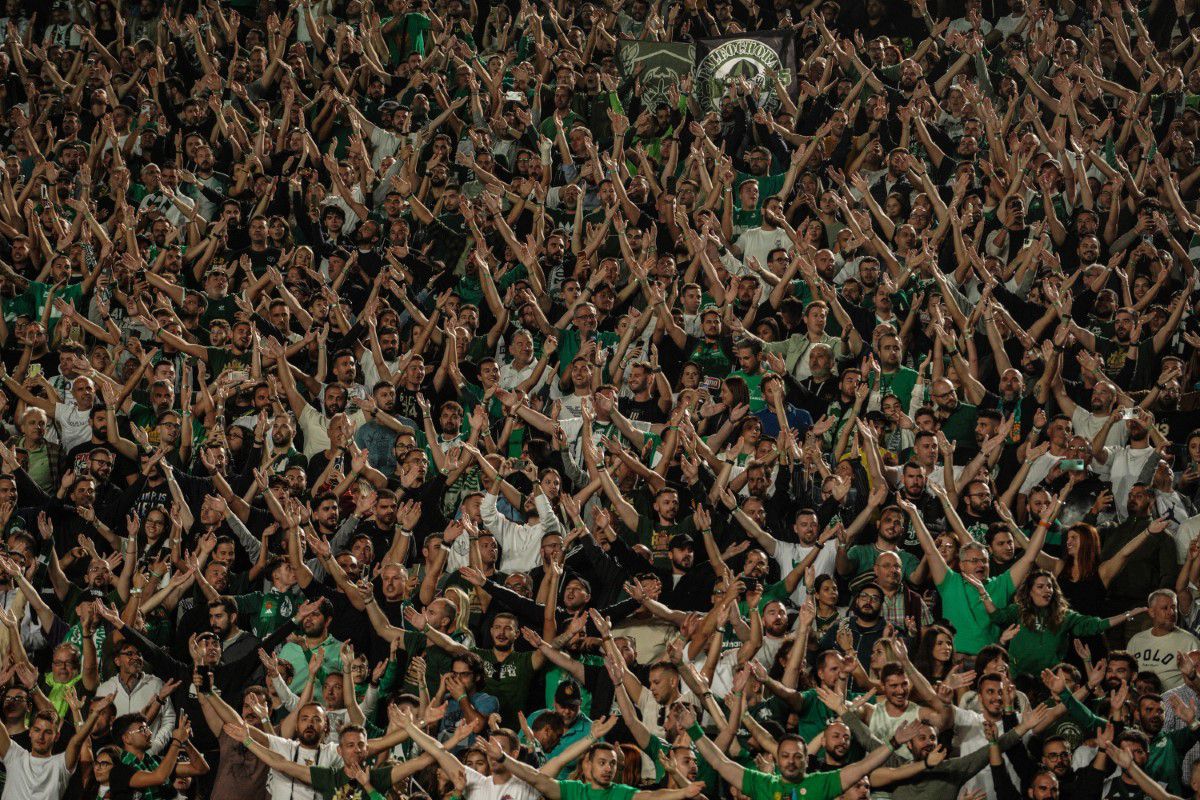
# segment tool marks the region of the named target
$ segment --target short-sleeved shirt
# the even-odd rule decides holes
[[[732,350],[732,343],[729,337],[722,337],[710,342],[698,337],[688,336],[685,343],[684,352],[684,360],[696,363],[704,376],[724,379],[730,372],[735,362]]]
[[[174,794],[169,782],[153,787],[137,789],[130,786],[131,779],[139,772],[151,772],[158,768],[162,760],[148,753],[141,760],[134,754],[123,750],[115,762],[110,774],[110,800],[162,800]]]
[[[54,422],[58,424],[60,445],[64,451],[68,451],[77,446],[91,440],[90,411],[78,409],[73,400],[69,402],[60,402],[56,404],[54,411]]]
[[[441,675],[452,671],[454,657],[441,648],[427,646],[427,637],[419,631],[404,631],[404,649],[411,657],[422,656],[426,662],[426,673],[427,687],[431,693],[436,692],[438,686],[441,679]],[[451,638],[461,643],[466,639],[465,635],[459,632],[450,634]]]
[[[327,742],[322,744],[317,748],[306,748],[296,741],[268,734],[267,743],[269,748],[292,763],[331,768],[339,768],[343,763],[335,743]],[[274,800],[316,800],[320,795],[308,784],[291,778],[284,773],[276,770],[269,770],[267,779],[268,796]]]
[[[260,638],[266,638],[294,616],[306,599],[304,593],[297,587],[293,587],[286,592],[280,592],[274,589],[266,592],[254,592],[238,596],[236,600],[240,619],[244,621],[251,620],[253,633]]]
[[[853,564],[855,576],[871,572],[878,557],[883,551],[874,544],[854,545],[847,549],[846,555],[848,560]],[[907,580],[920,564],[919,560],[909,552],[902,550],[890,551],[896,552],[901,559],[903,576]]]
[[[342,768],[314,767],[309,768],[313,788],[325,800],[333,800],[336,794],[340,800],[368,800],[373,795],[360,785],[348,777]],[[391,766],[369,770],[369,779],[374,792],[385,796],[392,786],[391,773]]]
[[[503,662],[497,659],[492,649],[472,648],[482,661],[485,675],[484,691],[496,698],[499,703],[501,716],[506,725],[517,719],[517,712],[523,709],[536,674],[533,664],[534,653],[530,651],[511,652]]]
[[[557,337],[559,341],[557,352],[559,360],[559,374],[565,374],[572,362],[582,349],[585,341],[581,331],[573,327],[557,330]],[[619,338],[615,333],[607,331],[595,331],[588,336],[588,340],[595,340],[598,348],[614,348],[619,342]]]
[[[0,800],[61,800],[66,793],[72,772],[67,766],[64,752],[45,758],[35,757],[18,743],[11,741],[3,760],[6,772],[6,779]]]
[[[590,783],[569,780],[558,782],[561,800],[631,800],[638,790],[634,787],[624,784],[614,783],[605,789],[594,788]]]
[[[252,360],[252,353],[248,351],[237,356],[226,348],[206,347],[208,355],[208,368],[209,374],[217,376],[226,371],[250,370]]]
[[[508,781],[502,784],[495,784],[491,776],[485,776],[469,766],[465,766],[466,797],[470,800],[541,800],[542,794],[525,782],[515,777],[511,777]]]
[[[660,526],[657,522],[657,514],[649,516],[640,516],[636,536],[636,543],[647,546],[652,552],[654,565],[664,567],[670,567],[669,542],[675,536],[680,534],[695,535],[696,530],[692,515],[667,526]]]
[[[773,774],[769,775],[752,769],[744,769],[741,791],[752,800],[832,800],[842,794],[840,771],[818,772],[807,776],[798,783],[786,782],[781,776]]]

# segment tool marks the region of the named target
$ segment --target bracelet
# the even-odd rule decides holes
[[[130,596],[142,594],[142,588],[132,588],[129,591]]]
[[[176,739],[175,737],[171,737],[172,742],[180,746],[181,747],[183,747],[185,743],[185,740]]]
[[[456,702],[460,703],[464,700],[463,699],[467,698],[467,693],[464,692],[463,694],[457,697],[455,697]]]
[[[698,722],[694,722],[687,730],[687,734],[692,741],[697,741],[705,736],[703,729]]]
[[[248,736],[243,740],[242,744],[248,749],[251,747],[252,741],[252,737]]]

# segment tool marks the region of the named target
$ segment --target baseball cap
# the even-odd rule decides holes
[[[568,679],[561,682],[556,689],[554,698],[554,702],[560,706],[569,707],[578,707],[581,703],[581,692],[579,684],[574,679]]]
[[[669,541],[669,549],[675,549],[694,548],[694,539],[688,534],[682,534],[673,535]]]

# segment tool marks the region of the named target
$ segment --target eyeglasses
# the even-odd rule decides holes
[[[67,667],[74,666],[75,661],[71,660],[66,660],[56,659],[51,662],[53,667]]]
[[[864,600],[868,600],[874,603],[881,604],[883,601],[883,596],[871,593],[873,594],[860,594],[860,599]]]
[[[1053,761],[1067,760],[1070,758],[1070,754],[1065,751],[1060,752],[1043,752],[1043,759]]]
[[[110,768],[114,766],[114,762],[107,760],[98,760],[94,762],[94,767],[106,767]]]

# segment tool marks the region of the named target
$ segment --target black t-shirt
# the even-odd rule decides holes
[[[632,398],[620,398],[619,405],[621,413],[631,420],[659,424],[667,422],[668,415],[660,407],[657,400],[651,398],[644,401],[639,401]]]
[[[138,772],[153,771],[161,762],[160,758],[147,754],[141,761],[131,753],[124,751],[114,760],[114,765],[110,773],[110,800],[162,800],[170,794],[170,783],[165,783],[159,786],[138,789],[131,786],[130,781]]]
[[[372,626],[366,613],[355,608],[345,593],[324,582],[314,581],[303,589],[305,595],[310,601],[322,596],[329,600],[333,607],[333,618],[330,629],[330,634],[340,641],[350,641],[359,653],[369,653],[371,642]]]
[[[248,246],[230,255],[230,261],[235,263],[244,255],[249,257],[253,274],[259,278],[268,268],[277,264],[282,252],[277,248],[269,246],[260,252]]]

